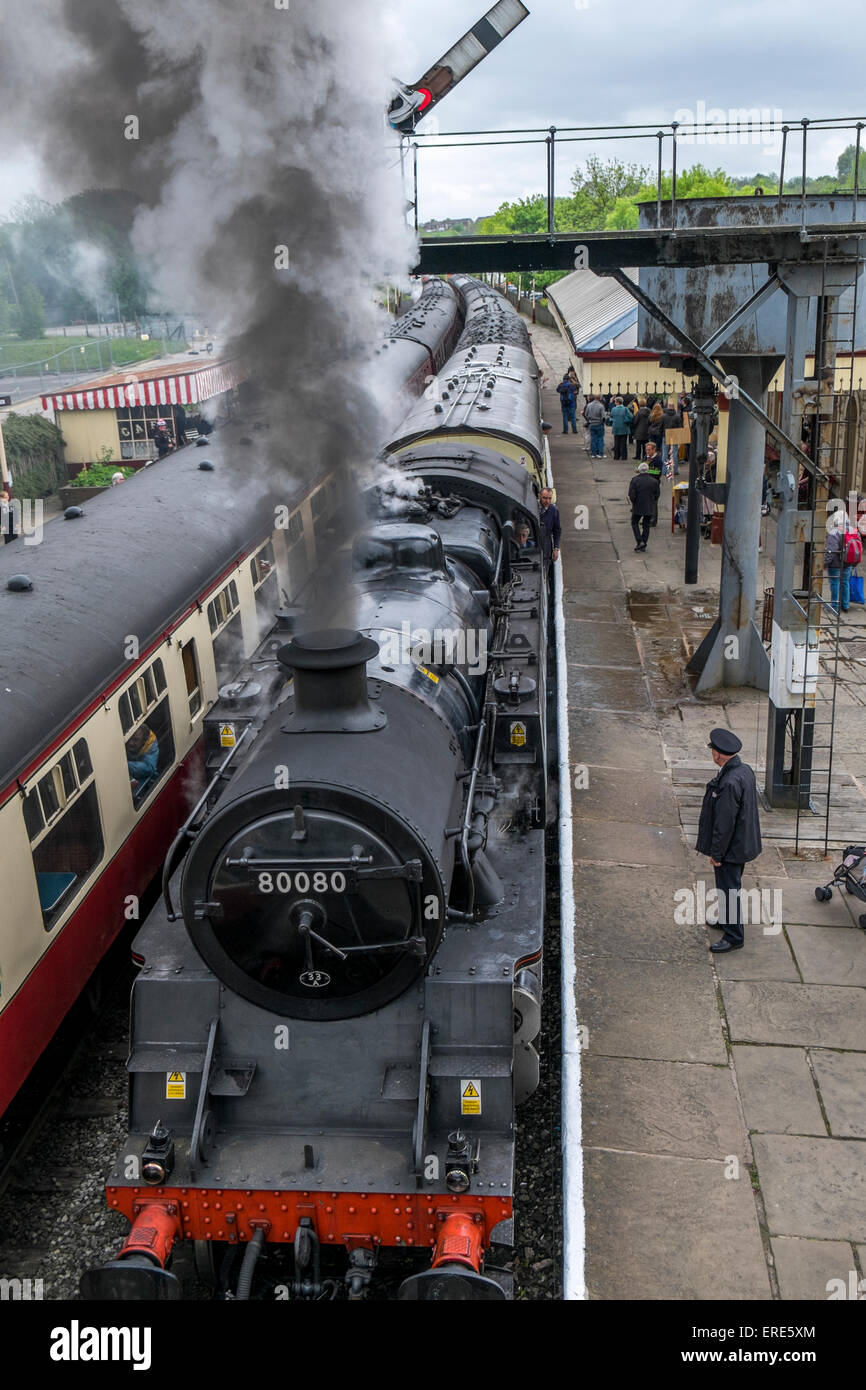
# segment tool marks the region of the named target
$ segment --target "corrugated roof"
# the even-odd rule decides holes
[[[604,332],[610,327],[618,325],[616,332],[622,332],[622,321],[633,311],[635,322],[637,317],[637,303],[625,288],[611,278],[596,276],[591,270],[578,270],[550,286],[547,291],[548,298],[553,300],[555,309],[566,328],[573,349],[577,352],[617,334]],[[628,269],[624,272],[637,281],[637,269]]]

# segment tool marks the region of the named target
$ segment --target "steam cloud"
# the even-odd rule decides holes
[[[370,358],[381,323],[372,288],[386,279],[402,280],[413,258],[394,141],[385,136],[383,117],[400,56],[391,54],[392,7],[375,0],[128,0],[30,0],[6,31],[0,66],[7,138],[37,149],[61,196],[95,186],[130,188],[145,200],[132,234],[164,301],[202,309],[213,330],[231,339],[230,350],[247,358],[272,422],[265,446],[282,479],[302,483],[341,459],[353,466],[380,445],[381,415]],[[288,269],[275,267],[276,247],[287,247]],[[252,468],[249,449],[238,466]]]

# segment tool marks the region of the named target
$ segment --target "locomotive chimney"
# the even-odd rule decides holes
[[[379,652],[377,642],[351,629],[323,629],[297,635],[291,642],[279,649],[277,659],[281,667],[294,676],[294,709],[283,730],[289,733],[364,732],[383,728],[387,721],[384,712],[371,704],[365,664]]]

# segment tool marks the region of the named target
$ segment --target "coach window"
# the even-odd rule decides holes
[[[148,798],[174,762],[175,754],[169,702],[162,660],[158,658],[119,696],[118,707],[121,726],[125,739],[125,749],[131,794],[134,808],[138,809]]]
[[[213,647],[218,687],[228,683],[243,660],[243,645],[237,584],[231,580],[208,605],[207,610],[209,626],[213,639]]]
[[[190,718],[194,719],[202,706],[201,684],[197,659],[195,639],[191,639],[182,646],[182,659],[189,704]]]
[[[103,857],[104,846],[95,781],[86,740],[81,739],[25,794],[23,805],[24,819],[31,846],[44,927],[49,931],[78,889]]]
[[[276,603],[277,588],[276,581],[277,574],[274,560],[272,544],[268,542],[250,561],[250,573],[256,600],[256,608],[259,619],[272,619]]]

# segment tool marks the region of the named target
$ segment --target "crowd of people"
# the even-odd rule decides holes
[[[629,481],[628,492],[636,553],[646,552],[651,529],[657,525],[662,479],[671,481],[674,488],[672,508],[674,529],[685,530],[687,515],[687,484],[676,484],[680,471],[683,426],[687,423],[693,402],[687,392],[665,396],[589,392],[579,410],[581,389],[574,367],[569,367],[556,387],[562,408],[563,433],[578,434],[578,414],[583,422],[583,445],[592,458],[605,458],[606,430],[611,429],[614,461],[628,461],[631,443],[636,471]],[[831,605],[847,613],[852,602],[863,602],[862,580],[859,571],[866,531],[866,494],[858,498],[856,521],[851,520],[841,499],[829,501],[823,568],[829,580]],[[706,493],[701,492],[701,531],[709,537],[716,505]],[[716,482],[716,448],[709,447],[703,473],[703,483]],[[769,480],[765,469],[761,502],[762,515],[769,513]]]

